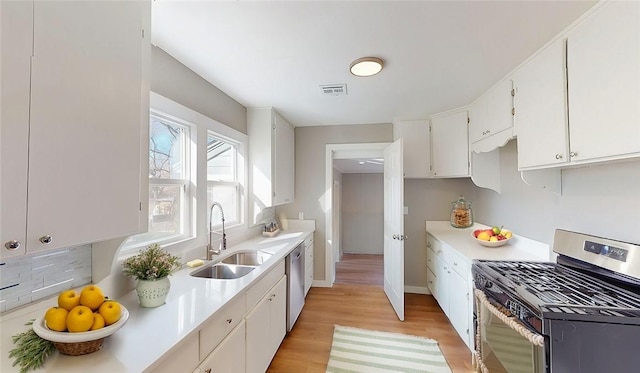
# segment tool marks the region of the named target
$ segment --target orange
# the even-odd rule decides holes
[[[102,328],[105,327],[105,321],[102,315],[101,314],[96,312],[96,313],[93,314],[94,318],[94,320],[90,330],[97,330]]]
[[[121,308],[120,304],[116,301],[111,300],[107,300],[100,306],[99,310],[99,314],[104,318],[106,325],[110,325],[116,322],[120,319],[121,315]]]
[[[86,306],[81,305],[73,308],[68,314],[66,319],[67,329],[71,332],[84,332],[90,330],[93,325],[94,321],[94,315],[91,309]]]
[[[67,290],[61,292],[58,297],[58,306],[63,308],[69,311],[76,306],[80,304],[80,295],[74,290]]]
[[[59,307],[52,307],[46,311],[45,315],[45,319],[46,325],[50,330],[57,331],[61,332],[67,330],[66,321],[67,316],[68,312],[65,308]]]
[[[93,311],[98,310],[100,306],[101,306],[105,299],[101,289],[97,286],[93,285],[88,285],[82,289],[80,296],[80,305],[88,307]]]

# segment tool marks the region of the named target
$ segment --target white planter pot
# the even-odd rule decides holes
[[[138,280],[137,283],[136,290],[138,295],[140,306],[150,308],[159,306],[165,303],[165,301],[170,289],[170,282],[168,276],[163,278],[154,280]]]

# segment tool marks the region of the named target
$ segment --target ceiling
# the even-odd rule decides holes
[[[469,104],[592,6],[594,1],[320,1],[199,1],[155,0],[153,4],[152,42],[246,107],[274,106],[293,126],[303,126],[390,123],[394,120],[424,119],[430,115]],[[375,56],[385,60],[385,69],[376,76],[364,78],[350,75],[349,64],[362,56]],[[323,95],[320,85],[347,84],[347,96]]]
[[[384,169],[384,158],[364,158],[360,159],[333,159],[333,167],[342,173],[383,173]]]

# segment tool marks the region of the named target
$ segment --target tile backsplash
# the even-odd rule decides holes
[[[91,258],[91,244],[44,252],[0,261],[0,314],[58,293],[63,290],[79,287],[92,281]]]

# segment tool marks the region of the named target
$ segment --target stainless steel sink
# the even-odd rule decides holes
[[[270,258],[272,254],[266,252],[260,251],[241,251],[243,252],[238,252],[230,256],[223,259],[221,263],[227,264],[231,264],[249,266],[258,266],[262,264]]]
[[[250,266],[227,264],[220,264],[211,265],[195,271],[190,274],[191,276],[196,277],[206,278],[213,279],[236,279],[245,276],[256,268],[256,266]]]

